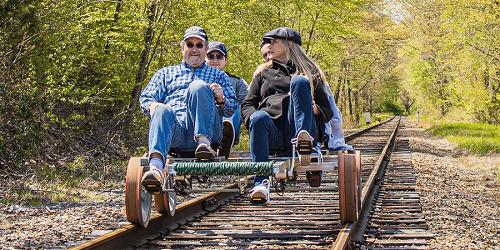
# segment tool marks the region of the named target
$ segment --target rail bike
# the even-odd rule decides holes
[[[129,160],[126,174],[125,187],[126,216],[128,221],[146,228],[150,219],[153,203],[158,213],[174,216],[175,214],[178,196],[184,196],[195,193],[212,192],[232,192],[246,195],[252,183],[252,176],[270,176],[271,191],[282,195],[287,191],[309,191],[320,190],[322,175],[328,172],[337,171],[339,196],[340,218],[342,223],[355,221],[361,208],[360,198],[361,194],[361,181],[360,172],[361,160],[359,151],[339,151],[331,152],[327,150],[321,150],[317,147],[310,152],[304,153],[293,146],[291,156],[281,156],[277,153],[270,157],[270,162],[252,162],[248,155],[242,154],[226,159],[222,157],[217,157],[211,160],[196,159],[193,152],[170,155],[163,171],[165,178],[161,189],[154,192],[148,192],[141,184],[143,174],[149,170],[147,154],[140,157],[133,157]],[[211,179],[222,176],[230,177],[230,182],[237,183],[238,188],[234,189],[193,188],[192,182],[205,183]],[[309,187],[301,189],[293,188],[299,174],[306,176]],[[260,203],[257,196],[251,203]]]

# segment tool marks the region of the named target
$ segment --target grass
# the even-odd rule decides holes
[[[428,130],[437,136],[444,137],[450,141],[457,143],[459,147],[467,150],[472,153],[483,155],[500,153],[500,126],[480,123],[458,123],[450,122],[448,123],[444,123],[431,126]]]

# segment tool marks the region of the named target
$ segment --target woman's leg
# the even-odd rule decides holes
[[[291,97],[289,106],[288,119],[290,123],[293,127],[295,132],[295,137],[298,135],[299,131],[304,130],[308,132],[312,136],[316,138],[318,134],[317,128],[315,124],[312,108],[312,100],[310,84],[308,79],[302,76],[294,76],[291,81],[290,86]]]
[[[280,131],[277,128],[269,114],[264,111],[256,111],[251,115],[250,120],[249,126],[250,138],[250,151],[253,162],[264,162],[269,161],[269,147],[278,147],[282,140]],[[263,179],[267,179],[267,176],[257,176],[254,181],[256,184],[260,183]]]

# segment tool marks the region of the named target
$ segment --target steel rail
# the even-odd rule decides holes
[[[144,241],[151,235],[166,229],[171,230],[177,227],[182,221],[204,213],[207,211],[206,204],[207,201],[211,200],[220,204],[225,202],[234,197],[239,195],[239,193],[218,192],[214,192],[193,199],[177,205],[175,216],[156,214],[150,219],[148,227],[144,228],[133,224],[127,225],[118,229],[86,242],[80,245],[70,249],[76,250],[93,249],[122,249],[130,246],[132,242],[129,240],[133,238],[133,242],[139,243]],[[237,184],[231,184],[223,187],[223,189],[231,189],[237,187]]]
[[[205,213],[208,211],[206,207],[208,201],[214,201],[218,204],[222,204],[241,194],[237,192],[218,190],[217,192],[209,193],[177,205],[176,210],[176,214],[172,216],[165,214],[156,214],[151,217],[147,229],[133,224],[126,225],[111,232],[102,235],[91,240],[85,242],[80,245],[70,248],[74,250],[93,249],[118,249],[129,248],[135,245],[139,245],[144,242],[153,235],[157,235],[160,231],[172,230],[178,227],[182,222]],[[393,120],[393,117],[377,124],[345,136],[345,141],[350,141],[373,129]],[[220,189],[230,189],[237,190],[237,184],[229,184]],[[340,231],[339,235],[346,230],[350,230],[350,228],[345,228]],[[311,191],[323,191],[319,188],[316,190],[308,190]],[[248,181],[253,177],[247,177]]]
[[[366,221],[371,208],[371,206],[368,206],[369,202],[373,199],[373,194],[376,187],[376,183],[380,176],[383,172],[384,167],[384,163],[387,159],[389,155],[390,149],[394,143],[401,119],[400,117],[391,135],[380,156],[376,162],[374,168],[371,173],[362,190],[362,194],[361,199],[362,208],[358,217],[357,221],[353,223],[346,223],[340,230],[335,241],[332,245],[330,249],[339,250],[347,249],[351,243],[351,239],[354,233],[359,230],[359,225],[364,224]]]

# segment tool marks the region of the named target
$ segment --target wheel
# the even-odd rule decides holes
[[[159,194],[154,196],[156,210],[160,213],[164,214],[169,213],[172,217],[175,213],[177,196],[176,198],[176,192],[174,191],[168,191],[166,192],[162,192]],[[166,178],[166,188],[172,190],[174,189],[175,179],[174,180],[175,177],[169,174]]]
[[[142,188],[141,181],[143,173],[143,168],[140,163],[141,157],[132,157],[129,161],[127,169],[127,172],[125,184],[125,193],[126,215],[128,221],[142,226],[147,227],[150,219],[152,203],[152,195],[146,191]]]
[[[339,167],[338,172],[339,190],[339,197],[340,215],[341,223],[352,222],[356,222],[360,209],[360,190],[361,190],[359,166],[360,161],[359,152],[353,153],[339,152]]]

